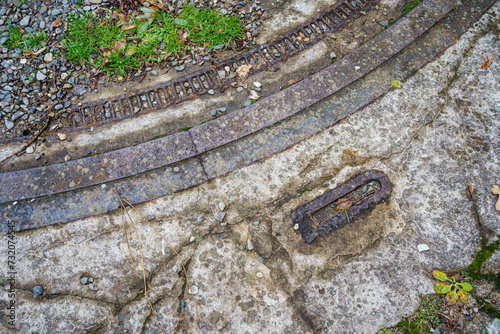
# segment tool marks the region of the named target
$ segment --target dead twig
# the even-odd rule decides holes
[[[0,161],[0,164],[3,163],[11,158],[16,155],[20,155],[21,151],[22,152],[34,142],[35,142],[42,133],[48,126],[50,122],[51,117],[48,117],[44,125],[40,131],[32,138],[30,142],[29,142],[25,145],[19,150],[11,155]]]

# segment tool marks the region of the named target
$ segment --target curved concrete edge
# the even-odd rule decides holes
[[[430,61],[459,38],[449,27],[454,27],[463,32],[485,12],[495,1],[476,1],[472,4],[476,10],[475,15],[470,15],[470,8],[462,9],[462,15],[453,15],[458,21],[446,20],[433,28],[410,47],[371,73],[320,104],[314,106],[285,121],[226,146],[201,155],[201,162],[196,158],[191,158],[172,165],[103,186],[95,186],[79,191],[72,191],[13,204],[1,204],[0,208],[4,214],[4,223],[0,228],[1,232],[7,230],[6,221],[11,220],[19,222],[18,229],[21,230],[65,222],[118,209],[119,202],[113,190],[115,186],[120,194],[134,204],[160,197],[179,190],[185,189],[259,160],[284,149],[318,132],[366,105],[390,89],[390,80],[407,78],[415,71]],[[422,54],[423,49],[428,52]],[[290,137],[288,141],[282,139]]]
[[[198,152],[205,152],[241,138],[293,115],[331,95],[372,71],[385,61],[399,52],[427,30],[454,8],[455,4],[451,1],[441,0],[434,1],[430,0],[422,2],[406,16],[362,46],[345,57],[310,77],[305,79],[293,86],[269,97],[260,102],[213,121],[200,125],[189,130],[192,136]]]
[[[431,27],[455,7],[454,2],[443,0],[426,0],[421,3],[405,17],[350,54],[308,78],[284,90],[250,106],[188,130],[189,135],[181,132],[153,141],[132,147],[85,158],[63,164],[59,164],[0,174],[0,203],[4,203],[50,195],[113,181],[168,165],[238,140],[291,116],[337,92],[373,70],[402,50]]]

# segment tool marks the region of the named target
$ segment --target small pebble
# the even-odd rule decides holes
[[[500,113],[500,106],[498,106],[494,108],[495,111],[499,113]]]
[[[226,227],[228,225],[226,224],[228,223],[224,222],[220,224],[222,228],[223,227]]]
[[[222,222],[226,214],[227,213],[219,211],[214,214],[214,218],[220,222]]]
[[[429,246],[426,244],[419,244],[417,247],[419,252],[422,252],[430,250]]]
[[[264,275],[260,272],[259,272],[256,274],[257,278],[262,278],[263,276]]]
[[[80,283],[83,285],[87,284],[88,280],[88,279],[87,277],[83,277],[80,279]]]
[[[334,59],[338,57],[337,56],[335,52],[331,52],[330,55],[330,59]]]
[[[43,292],[43,287],[41,286],[37,286],[33,288],[33,293],[37,296],[41,295]]]
[[[28,154],[32,154],[34,152],[34,148],[32,146],[28,146],[30,147],[26,148],[26,153]]]
[[[259,88],[261,87],[261,83],[259,82],[253,82],[254,87]]]
[[[295,224],[294,226],[294,230],[298,230],[299,228],[299,224]]]
[[[252,103],[252,101],[251,100],[247,100],[244,104],[245,107],[247,107],[251,105]]]
[[[197,286],[191,286],[191,287],[188,292],[190,293],[188,294],[197,295],[199,291],[198,290]]]
[[[190,243],[194,242],[195,241],[195,237],[193,235],[190,239]]]
[[[466,316],[465,317],[466,321],[472,321],[472,317],[468,315]]]
[[[180,303],[181,308],[185,308],[186,306],[186,304],[183,298],[182,300],[181,298]]]
[[[228,108],[223,107],[219,108],[219,111],[221,112],[225,112],[228,110],[226,109]]]
[[[254,224],[254,226],[259,226],[260,222],[259,221],[255,221]]]
[[[185,65],[179,65],[181,66],[177,66],[176,65],[175,70],[179,72],[184,70],[185,69]]]
[[[224,211],[226,207],[226,205],[222,200],[221,203],[220,201],[218,205],[220,210],[220,211]]]
[[[389,23],[387,20],[385,20],[378,23],[381,25],[381,26],[386,27],[390,24]]]
[[[210,89],[208,92],[209,95],[214,95],[214,93],[215,93],[213,89]]]
[[[90,290],[97,291],[98,289],[98,287],[92,283],[90,285],[89,283],[89,288]]]
[[[93,277],[89,277],[88,280],[89,284],[90,283],[94,282],[94,278]]]
[[[254,249],[254,246],[252,244],[250,239],[248,239],[247,242],[247,249],[250,251]]]
[[[266,261],[261,255],[258,259],[261,263],[265,264],[266,262]]]
[[[354,68],[355,70],[359,70],[361,68],[359,66],[355,66]]]
[[[158,74],[157,70],[152,70],[150,73],[155,76],[159,75]]]
[[[217,115],[217,109],[213,109],[210,111],[210,115],[214,117]]]

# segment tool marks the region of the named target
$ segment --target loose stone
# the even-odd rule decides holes
[[[417,247],[419,252],[422,252],[430,250],[429,246],[426,244],[419,244]]]
[[[266,262],[266,261],[261,255],[258,259],[261,263],[265,264]]]
[[[32,154],[34,152],[34,148],[31,146],[27,148],[26,149],[26,153],[28,154]]]
[[[6,128],[9,130],[13,128],[14,127],[14,123],[6,119],[4,119]]]
[[[226,206],[225,202],[221,201],[220,201],[218,205],[220,210],[220,211],[224,211],[226,207]]]
[[[186,306],[186,304],[183,298],[182,300],[181,298],[180,303],[181,308],[185,308]]]
[[[259,272],[256,274],[257,278],[262,278],[263,276],[264,275],[260,272]]]
[[[39,81],[42,81],[46,79],[46,75],[45,75],[40,71],[38,71],[36,75],[36,79]]]
[[[379,22],[380,25],[384,27],[387,27],[389,24],[388,20],[384,20],[384,21]]]
[[[177,66],[176,65],[175,70],[179,72],[184,70],[185,69],[185,65],[179,65],[181,66]]]
[[[225,112],[228,110],[226,109],[228,108],[223,107],[219,108],[219,111],[221,112]]]
[[[330,59],[334,59],[338,57],[337,56],[335,52],[331,52],[330,55]]]
[[[90,285],[89,283],[89,288],[90,290],[97,291],[98,289],[98,287],[92,283]]]
[[[46,55],[45,53],[44,60],[46,62],[51,62],[53,61],[53,57],[52,53],[47,53]]]
[[[255,221],[254,224],[254,226],[259,226],[260,222],[259,221]]]
[[[298,230],[299,228],[299,224],[295,224],[294,226],[294,230]]]
[[[83,285],[87,284],[88,280],[88,279],[87,277],[83,277],[80,279],[80,283]]]
[[[158,74],[159,73],[155,70],[152,70],[151,73],[152,75],[157,76]]]
[[[248,238],[247,243],[247,249],[250,251],[254,249],[253,243],[252,245],[250,238],[249,240]]]
[[[217,109],[213,109],[210,111],[210,115],[215,117],[217,113]]]
[[[43,287],[41,286],[37,286],[33,288],[33,293],[37,296],[41,295],[43,292]]]
[[[214,214],[214,218],[221,222],[222,222],[226,214],[227,213],[219,211]]]
[[[198,290],[197,286],[191,286],[191,287],[188,292],[190,293],[188,294],[197,295],[199,291]]]
[[[190,243],[194,242],[195,241],[195,237],[193,235],[190,239]]]
[[[251,105],[252,103],[252,101],[251,100],[247,100],[244,104],[245,107],[247,107]]]
[[[224,70],[220,70],[219,72],[218,70],[218,74],[221,79],[225,79],[226,75],[226,72]]]
[[[500,113],[500,106],[498,106],[494,108],[495,111],[499,113]]]
[[[214,93],[215,93],[213,89],[210,89],[208,92],[209,95],[214,95]]]

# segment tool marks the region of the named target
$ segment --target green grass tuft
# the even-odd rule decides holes
[[[126,70],[139,68],[144,61],[152,61],[159,62],[165,59],[170,53],[175,55],[190,52],[190,45],[212,48],[217,45],[229,43],[233,39],[244,36],[241,21],[238,17],[225,16],[214,10],[208,11],[189,5],[184,8],[176,18],[168,12],[148,12],[131,18],[129,22],[120,21],[116,22],[109,18],[99,19],[91,14],[74,14],[70,16],[66,37],[62,44],[67,45],[67,55],[70,60],[83,63],[92,63],[102,70],[108,72],[117,72],[124,74]]]
[[[414,1],[413,1],[404,9],[403,16],[407,14],[412,10],[420,3],[424,0],[416,0]]]
[[[19,27],[20,26],[14,25],[16,26],[12,26],[7,29],[8,35],[8,39],[5,43],[6,46],[10,48],[15,48],[21,46],[22,46],[22,39],[23,33]]]

